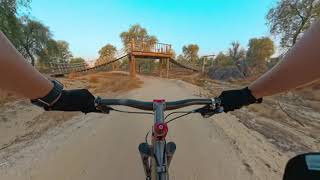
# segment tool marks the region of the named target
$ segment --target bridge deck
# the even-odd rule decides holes
[[[132,55],[136,57],[143,58],[150,58],[154,59],[167,58],[172,58],[172,53],[164,53],[150,52],[134,51],[132,51],[131,54]]]

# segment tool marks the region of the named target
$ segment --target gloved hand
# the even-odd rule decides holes
[[[84,113],[96,112],[100,112],[100,111],[96,109],[94,101],[95,101],[95,97],[86,89],[76,89],[72,90],[63,90],[61,95],[57,102],[55,102],[52,106],[48,107],[45,107],[45,110],[50,111],[50,110],[67,111],[80,111]]]
[[[224,112],[232,111],[236,109],[239,109],[244,106],[247,106],[254,103],[260,103],[262,102],[262,98],[256,99],[252,94],[250,90],[249,90],[247,86],[246,88],[238,90],[233,90],[223,91],[219,97],[221,100],[221,105],[224,109]]]

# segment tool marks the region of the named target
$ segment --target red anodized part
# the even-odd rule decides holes
[[[156,138],[160,139],[164,139],[166,136],[168,132],[168,127],[166,123],[157,123],[156,125],[155,123],[154,130],[154,134]]]
[[[160,103],[166,102],[165,101],[165,99],[154,99],[153,102]]]

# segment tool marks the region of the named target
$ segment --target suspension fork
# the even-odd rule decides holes
[[[166,143],[165,139],[168,132],[168,128],[166,122],[165,124],[164,120],[165,100],[154,100],[154,125],[152,131],[152,143],[151,147],[147,142],[139,144],[139,150],[142,160],[147,180],[151,179],[154,180],[169,180],[168,172],[168,168],[170,164],[171,160],[176,149],[176,145],[172,142]],[[148,160],[151,158],[151,161]]]

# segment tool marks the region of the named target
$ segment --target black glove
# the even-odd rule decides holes
[[[232,111],[236,109],[240,109],[241,107],[249,105],[255,103],[260,103],[262,102],[262,98],[256,99],[252,94],[250,90],[249,90],[247,86],[246,88],[238,90],[235,90],[223,91],[219,97],[221,100],[221,105],[224,109],[224,112]]]
[[[45,110],[50,111],[50,110],[67,111],[80,111],[84,113],[95,112],[101,112],[95,108],[95,97],[86,89],[76,89],[74,90],[63,90],[61,95],[57,102],[55,102],[52,106],[48,107],[45,107]]]

